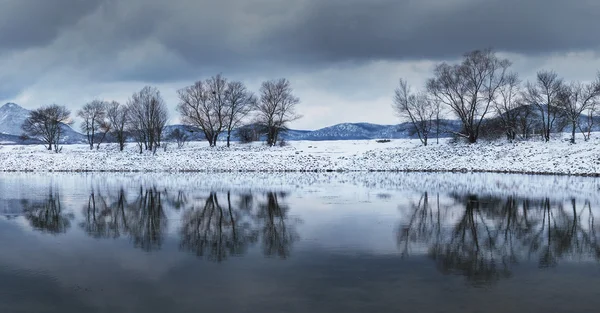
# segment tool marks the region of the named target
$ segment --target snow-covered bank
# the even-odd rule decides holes
[[[138,154],[134,144],[129,144],[124,152],[117,151],[115,145],[103,145],[100,150],[90,151],[86,145],[65,145],[61,154],[46,151],[43,146],[0,146],[0,171],[186,171],[258,171],[262,172],[279,171],[468,171],[538,173],[545,174],[600,175],[600,139],[594,138],[588,142],[581,141],[574,145],[558,139],[548,143],[534,141],[513,143],[497,142],[483,142],[472,145],[443,142],[424,147],[416,140],[393,140],[387,143],[378,143],[372,140],[358,141],[295,141],[284,147],[267,147],[258,143],[247,145],[235,144],[229,148],[222,146],[210,149],[205,142],[193,142],[180,149],[169,143],[165,152],[161,147],[154,156],[150,153]]]

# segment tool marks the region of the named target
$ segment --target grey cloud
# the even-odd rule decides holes
[[[55,68],[59,71],[69,67],[102,81],[129,81],[164,82],[193,79],[222,72],[226,75],[279,76],[325,68],[334,64],[347,66],[374,60],[437,60],[454,58],[471,49],[490,47],[504,51],[536,56],[554,52],[596,50],[599,46],[594,31],[600,27],[600,2],[591,0],[421,0],[227,0],[213,1],[171,0],[62,0],[48,1],[26,0],[4,0],[0,12],[0,66],[3,70],[0,85],[15,76],[32,76],[18,81],[31,81]],[[18,67],[2,58],[2,51],[12,51],[13,56],[26,49],[30,52],[19,63],[31,68]],[[10,86],[11,93],[25,86]]]
[[[286,51],[313,55],[316,59],[330,61],[384,59],[434,59],[453,58],[469,50],[488,47],[510,52],[529,54],[540,54],[585,49],[596,49],[599,45],[593,32],[600,27],[600,2],[584,0],[565,1],[561,0],[491,0],[433,1],[383,0],[369,1],[347,0],[316,1],[308,7],[294,23],[284,27],[272,38],[287,43]]]
[[[3,0],[0,5],[0,50],[11,50],[22,49],[49,44],[53,40],[63,31],[71,27],[83,17],[95,11],[98,7],[102,0],[61,0],[49,1],[27,0]]]

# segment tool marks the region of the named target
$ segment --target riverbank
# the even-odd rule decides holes
[[[487,172],[600,176],[600,139],[594,138],[588,142],[580,141],[576,145],[557,139],[549,143],[534,141],[510,143],[502,142],[481,142],[473,145],[449,143],[445,138],[438,144],[433,143],[426,147],[420,145],[418,140],[406,140],[400,139],[382,144],[372,140],[340,141],[295,141],[284,147],[267,147],[260,143],[245,145],[237,143],[228,148],[224,146],[209,148],[205,142],[192,142],[179,149],[172,143],[167,144],[166,150],[160,148],[155,155],[149,153],[139,154],[134,144],[129,144],[124,152],[119,152],[114,144],[102,145],[100,149],[91,151],[87,145],[65,145],[59,154],[45,150],[43,146],[0,146],[0,171],[90,171],[191,172],[195,171],[206,172],[240,171],[257,172],[348,171],[415,171],[438,172]]]

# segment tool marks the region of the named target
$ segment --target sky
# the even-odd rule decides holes
[[[438,62],[457,62],[464,53],[475,49],[492,48],[513,62],[511,70],[518,72],[523,80],[532,80],[538,70],[553,70],[567,80],[593,81],[600,67],[600,41],[596,35],[600,25],[600,1],[593,0],[250,0],[0,0],[0,102],[15,102],[29,109],[52,103],[62,104],[75,111],[89,101],[96,99],[126,101],[132,94],[147,85],[158,86],[171,111],[171,123],[178,123],[176,91],[194,82],[220,73],[229,79],[242,81],[256,93],[262,81],[280,78],[288,78],[301,101],[296,110],[304,116],[290,126],[297,129],[315,129],[343,122],[367,122],[389,124],[401,122],[391,108],[393,93],[399,78],[404,78],[416,89],[421,88]]]

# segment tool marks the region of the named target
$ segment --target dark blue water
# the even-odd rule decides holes
[[[207,177],[161,175],[126,177],[112,175],[46,174],[2,174],[0,184],[0,312],[596,312],[600,306],[600,202],[590,193],[512,190],[520,176],[494,178],[494,184],[485,176],[438,177],[444,184],[435,185],[436,175],[429,175],[425,187],[415,183],[388,183],[422,179],[417,175],[386,178],[386,184],[363,184],[350,179],[308,179],[289,184],[257,182],[255,186],[235,183],[236,179],[212,184]],[[535,185],[554,178],[536,178]],[[479,184],[465,183],[479,177]]]

